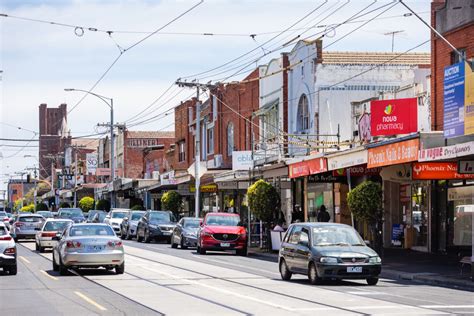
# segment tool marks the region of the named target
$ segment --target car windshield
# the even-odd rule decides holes
[[[88,219],[92,219],[94,216],[94,215],[98,213],[98,211],[94,210],[90,210],[88,214]]]
[[[193,220],[189,219],[191,220],[185,220],[184,223],[184,227],[187,228],[195,228],[199,227],[200,221],[201,220]]]
[[[238,216],[234,216],[216,215],[212,215],[207,217],[206,222],[207,225],[216,226],[238,226],[238,225],[240,221],[240,217]]]
[[[4,217],[8,215],[6,214],[8,213],[0,211],[0,216],[4,216]]]
[[[361,246],[366,245],[358,233],[351,227],[331,226],[325,226],[321,227],[314,227],[312,231],[313,237],[313,246],[345,246],[349,245],[356,246]]]
[[[125,217],[126,217],[126,216],[128,212],[112,212],[112,214],[111,218],[116,218],[121,219]]]
[[[39,216],[20,216],[18,219],[19,222],[39,222],[43,220],[43,217]]]
[[[114,236],[114,233],[111,227],[106,225],[82,225],[80,226],[75,226],[71,227],[69,234],[69,235],[73,237],[80,236]]]
[[[141,219],[140,218],[143,216],[144,212],[142,213],[133,213],[131,217],[132,222],[133,221],[137,221]]]
[[[72,222],[66,221],[51,221],[46,223],[43,230],[46,231],[62,231],[65,229],[67,225],[71,223]]]
[[[79,209],[67,209],[65,210],[61,210],[59,214],[59,216],[64,217],[79,217],[83,216],[82,211]]]
[[[171,214],[166,212],[151,212],[150,215],[150,221],[154,221],[158,222],[167,223],[171,222]]]

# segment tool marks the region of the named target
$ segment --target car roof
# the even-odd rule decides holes
[[[110,212],[116,212],[114,211],[120,212],[124,212],[128,211],[126,212],[130,211],[130,209],[124,208],[115,208],[110,210],[112,211]]]
[[[27,214],[20,214],[17,216],[21,217],[25,217],[27,216],[32,217],[30,216],[37,217],[43,217],[42,215],[30,213],[25,213]]]
[[[107,224],[103,223],[74,223],[74,224],[70,226],[72,227],[85,226],[89,226],[93,225],[94,226],[107,226],[111,227]]]
[[[147,210],[150,212],[163,212],[170,213],[170,211],[162,210]]]
[[[233,213],[217,212],[209,212],[211,213],[207,213],[206,216],[212,216],[210,215],[215,216],[241,216],[238,214]]]
[[[47,221],[45,222],[70,222],[72,223],[73,221],[69,219],[59,219],[53,218],[49,218],[45,220]]]
[[[181,219],[190,220],[202,220],[202,218],[190,217],[184,217]]]
[[[318,227],[331,226],[350,227],[352,226],[350,226],[345,224],[330,222],[302,222],[300,223],[292,223],[291,225],[295,226],[298,225],[313,227]]]

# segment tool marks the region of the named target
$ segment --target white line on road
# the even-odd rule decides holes
[[[252,267],[235,264],[232,263],[219,260],[215,260],[206,258],[204,258],[201,256],[197,255],[193,255],[194,257],[195,258],[206,261],[219,263],[225,265],[235,266],[241,268],[248,269],[261,272],[263,273],[270,274],[277,276],[280,276],[280,274],[266,270],[261,269]]]
[[[41,273],[50,278],[53,280],[57,281],[59,279],[56,277],[52,276],[45,271],[44,270],[40,270]]]
[[[466,308],[469,309],[474,308],[474,305],[423,305],[419,306],[419,307],[431,309],[435,309],[438,308],[443,309],[447,308],[452,309],[450,308],[457,309],[462,309]]]
[[[379,292],[367,292],[359,291],[361,292],[355,291],[350,291],[345,293],[356,295],[386,295],[385,293]]]
[[[90,304],[94,306],[98,309],[102,311],[106,311],[107,309],[96,302],[85,295],[78,291],[74,291],[75,294]]]
[[[23,261],[28,264],[32,264],[31,263],[29,260],[22,256],[19,256],[19,258]]]

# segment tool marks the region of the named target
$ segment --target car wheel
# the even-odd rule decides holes
[[[198,250],[199,254],[204,255],[206,254],[206,250],[201,247],[198,247]]]
[[[131,234],[130,236],[130,232],[127,228],[127,231],[125,239],[127,240],[131,240],[132,238]]]
[[[121,227],[121,232],[120,237],[122,240],[126,238],[126,236],[123,232],[123,230]]]
[[[181,237],[180,244],[181,249],[187,249],[188,248],[184,243],[184,239],[185,238]]]
[[[56,271],[56,273],[59,269],[59,267],[56,263],[54,252],[54,249],[53,251],[53,255],[52,259],[53,271]]]
[[[279,266],[279,270],[281,275],[282,280],[283,280],[287,281],[291,279],[292,275],[292,272],[289,270],[285,260],[281,258]]]
[[[9,274],[12,275],[16,275],[17,273],[17,266],[16,264],[14,265],[9,267],[8,270]]]
[[[379,279],[376,277],[370,277],[372,278],[367,278],[366,280],[368,285],[373,286],[375,286],[378,282]]]
[[[13,238],[15,242],[16,244],[18,242],[18,238],[16,237]]]
[[[123,262],[123,263],[115,267],[116,274],[123,274],[125,270],[125,262]]]
[[[144,233],[144,237],[143,242],[145,243],[149,243],[150,241],[150,237],[149,232],[147,229]]]
[[[62,276],[67,276],[69,273],[68,268],[63,264],[61,260],[60,259],[59,268],[59,274]]]
[[[315,285],[320,284],[322,280],[318,275],[316,267],[314,263],[312,262],[311,262],[308,269],[308,278],[311,284]]]
[[[39,246],[37,242],[35,244],[35,250],[38,251],[39,251]]]
[[[143,236],[142,238],[137,230],[137,242],[141,242],[143,240]]]
[[[175,240],[174,235],[172,235],[171,240],[171,248],[177,248],[178,244],[174,242],[176,241]]]
[[[247,247],[245,247],[245,248],[237,250],[236,253],[239,256],[247,256],[248,252],[247,251]]]
[[[45,248],[40,246],[39,247],[39,251],[40,253],[44,253],[45,252]]]

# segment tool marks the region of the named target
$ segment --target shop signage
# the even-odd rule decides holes
[[[367,168],[367,165],[364,165],[360,166],[356,166],[348,168],[333,170],[333,175],[336,176],[347,176],[347,171],[349,171],[350,175],[353,176],[375,175],[379,175],[382,168],[381,167],[371,168]]]
[[[96,172],[95,175],[98,176],[110,176],[111,173],[110,168],[96,168]],[[121,168],[119,168],[115,170],[115,175],[118,176],[123,173]]]
[[[398,246],[398,247],[402,246],[402,239],[404,231],[404,229],[403,224],[392,224],[392,231],[391,242],[393,246]]]
[[[254,165],[253,167],[252,151],[233,151],[232,154],[232,169],[235,170],[246,170],[253,169]]]
[[[98,163],[97,153],[87,153],[86,156],[86,165],[87,175],[95,175]]]
[[[133,138],[127,140],[128,146],[130,148],[141,148],[148,147],[157,146],[160,144],[159,143],[158,139],[150,138]]]
[[[296,163],[289,165],[289,177],[292,178],[300,177],[324,172],[327,171],[327,162],[325,158],[321,157],[319,158],[313,159]]]
[[[223,189],[230,190],[237,189],[238,187],[237,181],[228,181],[224,182],[219,182],[218,185],[219,190],[225,190]]]
[[[163,185],[172,185],[176,184],[175,175],[175,173],[173,169],[172,171],[170,171],[160,175],[160,184]]]
[[[467,161],[467,160],[465,161],[458,161],[458,173],[463,174],[474,174],[474,160]]]
[[[328,183],[345,182],[346,178],[342,176],[338,176],[333,174],[334,173],[323,173],[321,174],[317,174],[308,176],[308,182],[313,183]]]
[[[217,185],[215,184],[208,184],[206,185],[201,185],[200,188],[200,192],[203,193],[212,193],[217,192]],[[196,185],[191,184],[189,187],[189,191],[193,193],[196,191],[195,186]]]
[[[417,115],[417,98],[406,98],[404,99],[382,100],[371,101],[371,135],[374,136],[389,135],[404,134],[408,134],[413,132],[417,132],[418,128],[417,123],[418,122]]]
[[[464,61],[444,68],[444,136],[448,138],[472,134],[474,133],[474,75],[469,66]]]
[[[373,148],[368,148],[368,168],[382,167],[383,166],[398,164],[415,161],[418,159],[419,143],[419,139],[413,139],[404,141],[385,145]]]
[[[420,149],[418,161],[422,162],[425,161],[432,161],[450,159],[470,155],[474,155],[474,141],[463,143],[454,145],[442,147],[438,147],[426,149]]]
[[[362,151],[353,152],[342,155],[340,155],[333,157],[327,157],[328,163],[328,170],[340,169],[343,168],[360,165],[367,163],[367,150],[360,150]]]
[[[457,167],[458,167],[456,162],[418,162],[412,164],[412,176],[413,180],[439,180],[462,179],[469,179],[474,178],[474,174],[461,174],[457,172]]]

